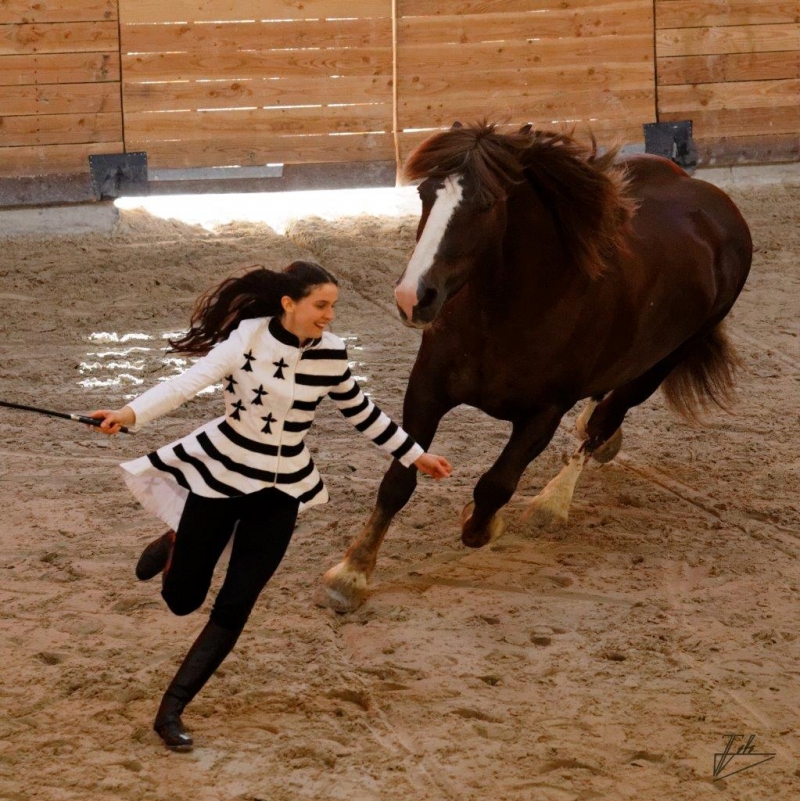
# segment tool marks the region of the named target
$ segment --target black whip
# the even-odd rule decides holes
[[[3,401],[0,401],[0,406],[42,414],[49,416],[70,420],[86,424],[97,427],[101,426],[102,420],[83,415],[66,413]],[[130,433],[127,427],[121,426],[120,431],[124,433]]]

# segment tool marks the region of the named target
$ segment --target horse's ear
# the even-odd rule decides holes
[[[532,129],[532,124],[528,123],[521,127],[519,131],[519,134],[526,135],[530,133]]]
[[[459,129],[463,127],[462,123],[458,121],[454,121],[453,125],[452,123],[451,129]]]

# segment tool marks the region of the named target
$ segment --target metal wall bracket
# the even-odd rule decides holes
[[[114,154],[90,155],[89,160],[93,189],[97,198],[101,199],[117,198],[138,187],[146,187],[148,182],[147,161],[147,154],[143,152],[133,152],[121,154]]]
[[[643,125],[645,144],[645,152],[662,156],[670,159],[684,169],[693,170],[697,164],[697,153],[695,144],[692,137],[692,120],[683,121],[649,123]]]

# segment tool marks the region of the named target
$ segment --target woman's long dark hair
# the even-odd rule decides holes
[[[201,355],[207,354],[215,344],[225,339],[243,320],[260,317],[279,316],[283,313],[281,298],[286,295],[296,302],[305,297],[316,287],[325,284],[339,285],[337,279],[321,266],[313,262],[295,261],[277,273],[260,266],[242,275],[228,278],[202,295],[198,300],[191,318],[189,331],[182,337],[169,341],[171,352]]]

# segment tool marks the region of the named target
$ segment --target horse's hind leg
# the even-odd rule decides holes
[[[588,438],[588,426],[597,408],[603,401],[605,395],[597,395],[590,398],[576,421],[576,431],[583,442],[567,464],[545,487],[533,500],[523,514],[523,521],[530,521],[539,526],[560,525],[567,523],[570,506],[576,485],[587,460],[591,456],[600,461],[610,461],[620,449],[622,440],[621,429],[617,430],[608,441],[601,444],[598,449],[588,453],[584,443]]]
[[[604,442],[592,450],[590,455],[596,461],[602,464],[609,462],[618,454],[621,449],[623,437],[621,426]],[[576,429],[581,441],[588,440],[587,426],[595,410],[605,396],[600,395],[591,397],[576,421]]]
[[[622,441],[622,423],[629,409],[640,404],[654,393],[678,361],[676,356],[664,360],[636,379],[614,390],[604,398],[598,396],[592,397],[575,424],[583,441],[568,463],[556,477],[550,481],[531,503],[523,515],[523,520],[531,520],[539,525],[555,524],[560,525],[567,522],[574,491],[583,468],[590,457],[604,464],[614,458],[620,450]]]
[[[592,408],[579,434],[584,441],[587,453],[601,463],[607,462],[614,458],[620,449],[622,440],[621,426],[628,411],[648,399],[676,368],[681,369],[681,363],[695,351],[699,345],[710,340],[713,334],[715,323],[710,323],[707,327],[712,333],[705,330],[689,340],[637,378],[615,389]],[[722,336],[718,333],[716,337],[717,342]]]
[[[589,398],[584,408],[576,420],[575,426],[578,434],[582,441],[586,438],[586,427],[588,422],[597,406],[603,399],[606,395],[597,395]]]
[[[542,526],[553,524],[559,525],[567,522],[569,510],[576,485],[584,466],[590,455],[586,450],[584,442],[578,449],[567,464],[556,477],[549,482],[545,487],[533,500],[523,514],[523,521],[531,521],[536,524]]]
[[[679,361],[678,353],[674,353],[632,381],[617,388],[598,404],[592,413],[586,425],[583,446],[590,456],[600,455],[599,461],[610,461],[619,449],[619,446],[608,458],[602,458],[603,454],[618,436],[621,445],[621,426],[628,411],[648,399],[656,391]]]

